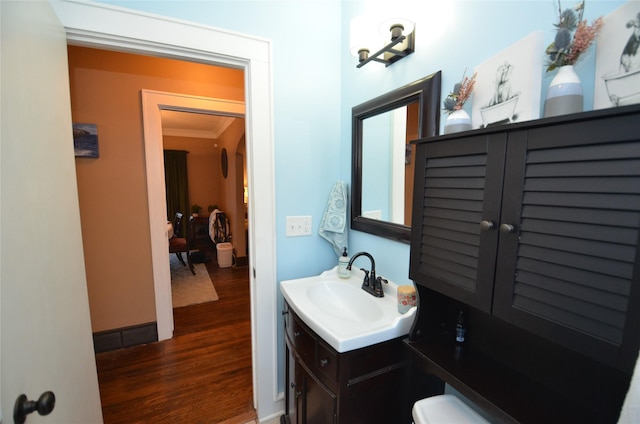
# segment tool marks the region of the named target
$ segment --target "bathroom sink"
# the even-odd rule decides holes
[[[316,276],[284,281],[280,285],[281,291],[288,304],[302,320],[326,342],[339,352],[346,352],[407,335],[415,318],[416,308],[411,308],[406,314],[400,314],[397,310],[397,285],[391,281],[387,284],[383,284],[384,297],[377,298],[361,289],[364,273],[360,270],[352,270],[350,279],[342,279],[337,276],[337,267]]]

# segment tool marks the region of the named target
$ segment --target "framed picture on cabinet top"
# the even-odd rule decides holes
[[[640,103],[640,2],[630,1],[603,18],[604,24],[596,40],[596,61],[594,89],[594,109],[599,109]]]
[[[543,31],[537,31],[528,35],[487,60],[475,68],[477,75],[476,83],[474,88],[472,104],[472,128],[485,128],[489,126],[535,119],[540,118],[540,101],[543,45]]]

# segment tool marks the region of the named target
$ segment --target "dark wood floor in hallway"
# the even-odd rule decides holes
[[[248,267],[218,268],[213,251],[206,254],[213,259],[206,265],[219,296],[218,301],[174,309],[175,330],[173,339],[148,345],[99,354],[96,356],[104,420],[104,424],[133,423],[212,423],[241,424],[252,421],[257,417],[253,405],[251,359],[250,304]]]

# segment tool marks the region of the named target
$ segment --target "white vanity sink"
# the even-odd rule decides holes
[[[397,310],[397,285],[391,281],[387,284],[383,284],[384,297],[377,298],[361,289],[364,273],[360,270],[352,270],[350,279],[342,279],[337,276],[336,267],[317,276],[284,281],[280,285],[281,291],[288,304],[304,322],[326,342],[340,353],[346,352],[407,335],[415,318],[416,308],[411,308],[406,314],[400,314]]]

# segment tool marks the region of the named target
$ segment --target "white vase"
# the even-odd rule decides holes
[[[461,109],[453,112],[449,114],[446,120],[444,129],[444,133],[447,134],[463,131],[472,130],[471,119],[465,110]]]
[[[581,82],[579,76],[576,74],[572,65],[567,65],[559,68],[548,89],[544,105],[544,117],[548,117],[581,112],[583,111],[583,94]]]

